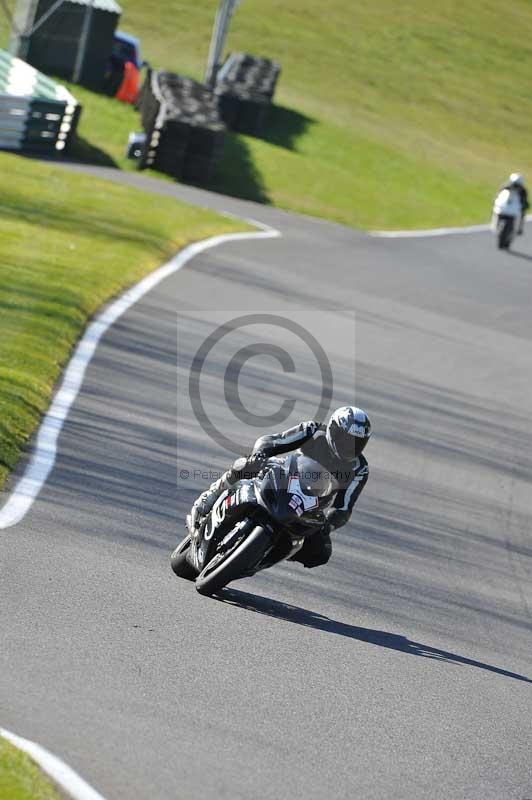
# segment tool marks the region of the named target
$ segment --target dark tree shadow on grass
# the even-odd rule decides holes
[[[267,204],[271,202],[266,190],[263,179],[253,160],[249,147],[243,137],[238,134],[227,132],[225,140],[223,157],[213,181],[207,188],[217,192],[260,203]]]
[[[265,204],[271,203],[261,174],[254,162],[252,153],[245,137],[233,132],[227,132],[223,158],[213,182],[208,188],[221,193]],[[271,106],[268,115],[264,131],[260,138],[269,143],[290,150],[297,150],[297,141],[316,120],[302,114],[281,106]]]
[[[411,640],[404,636],[379,630],[365,628],[336,621],[320,614],[303,608],[233,589],[226,589],[217,599],[223,602],[237,606],[243,609],[314,629],[396,651],[449,663],[471,666],[527,683],[532,683],[531,678],[450,652]]]

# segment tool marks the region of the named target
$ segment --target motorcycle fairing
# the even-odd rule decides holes
[[[260,507],[256,495],[253,480],[245,480],[240,482],[233,488],[224,492],[216,502],[208,518],[202,535],[197,534],[196,545],[198,557],[196,567],[201,568],[207,564],[214,555],[218,547],[227,535],[231,533],[238,521],[254,515]]]
[[[244,528],[238,525],[239,521],[253,525],[260,524],[272,534],[272,545],[256,569],[262,569],[294,554],[302,547],[305,538],[312,535],[325,524],[323,509],[329,505],[334,494],[333,480],[321,477],[327,473],[318,463],[296,454],[284,459],[271,458],[257,479],[243,479],[219,497],[206,521],[203,531],[191,531],[192,543],[190,558],[194,566],[200,571],[219,553],[221,546],[231,549],[245,533]],[[302,477],[297,469],[307,466],[314,470],[312,479],[305,478],[305,486],[301,484]]]

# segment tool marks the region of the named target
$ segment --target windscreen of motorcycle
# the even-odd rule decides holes
[[[259,495],[266,506],[276,519],[297,515],[297,517],[312,515],[316,511],[339,489],[338,480],[322,464],[299,453],[281,459],[277,458],[269,460],[269,468],[258,481],[258,489]]]
[[[308,497],[323,498],[328,496],[338,491],[339,487],[338,481],[333,474],[328,469],[318,462],[304,455],[298,455],[294,462],[290,463],[290,470],[288,491],[299,494],[301,492]]]

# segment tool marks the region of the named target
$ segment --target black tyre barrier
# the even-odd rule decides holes
[[[230,55],[218,73],[214,90],[217,97],[221,117],[228,127],[236,131],[256,136],[262,135],[267,118],[268,108],[273,98],[280,73],[280,65],[268,59],[256,57],[243,53],[235,53]]]
[[[207,87],[197,82],[170,72],[149,70],[141,90],[138,102],[142,123],[146,136],[146,144],[139,164],[140,168],[152,167],[176,178],[202,184],[210,183],[223,153],[225,126],[221,119],[217,99]]]

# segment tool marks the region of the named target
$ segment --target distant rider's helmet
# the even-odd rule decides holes
[[[347,461],[354,461],[363,451],[371,435],[371,423],[367,414],[362,409],[352,406],[347,406],[338,409],[333,413],[327,425],[326,434],[328,444],[332,451],[339,459]]]
[[[522,175],[518,173],[512,173],[509,178],[509,183],[513,185],[514,186],[518,186],[523,187],[524,185],[524,179]]]

